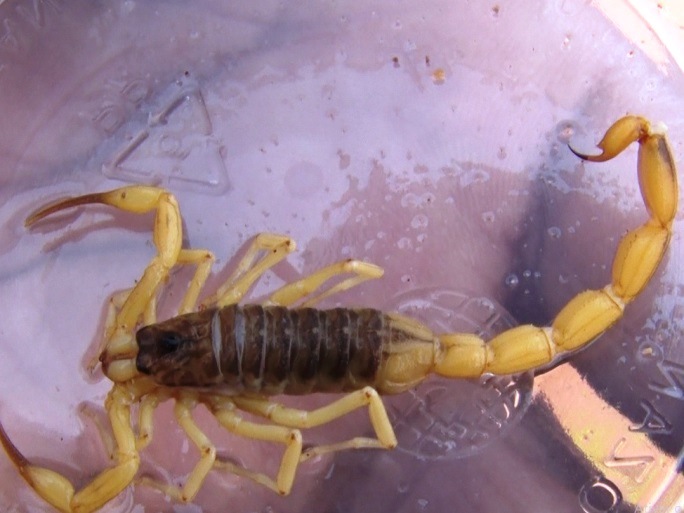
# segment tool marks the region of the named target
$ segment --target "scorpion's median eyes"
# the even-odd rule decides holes
[[[160,336],[159,340],[159,344],[160,352],[164,354],[168,354],[176,351],[180,346],[182,342],[182,338],[178,334],[173,332],[164,333]]]

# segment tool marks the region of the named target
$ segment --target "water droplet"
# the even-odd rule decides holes
[[[566,121],[568,120],[560,122],[556,127],[557,139],[560,143],[566,144],[570,142],[576,131],[575,126],[573,121]]]
[[[401,281],[404,283],[410,283],[411,281],[411,276],[409,275],[404,275],[401,277]]]
[[[402,197],[401,202],[401,206],[404,207],[413,207],[417,206],[418,202],[418,198],[416,194],[412,193],[407,193]]]
[[[505,278],[505,283],[508,287],[512,289],[518,286],[519,282],[519,277],[514,273],[512,273]]]
[[[547,232],[550,237],[555,239],[559,239],[561,237],[562,233],[561,229],[558,227],[554,226],[547,229]]]
[[[494,212],[492,211],[482,212],[482,218],[485,223],[491,223],[495,221],[496,216]]]
[[[425,510],[427,507],[429,503],[430,502],[426,499],[421,498],[416,501],[418,506],[421,510]]]
[[[421,202],[423,206],[426,206],[434,203],[435,199],[435,195],[429,192],[425,192],[421,197]]]
[[[428,225],[428,219],[426,215],[422,214],[417,214],[412,220],[410,224],[412,228],[417,229],[422,228],[426,228]]]
[[[528,269],[527,269],[523,271],[523,277],[527,279],[531,277],[532,275],[532,271]]]
[[[412,247],[412,240],[407,237],[403,237],[397,242],[397,246],[401,249],[411,249]]]
[[[407,492],[409,490],[409,486],[408,482],[402,481],[401,480],[398,484],[397,489],[398,492],[402,494]]]

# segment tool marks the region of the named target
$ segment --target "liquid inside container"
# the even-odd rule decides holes
[[[550,1],[478,3],[431,0],[427,2],[250,3],[248,7],[207,0],[186,5],[116,1],[104,5],[78,1],[0,2],[0,286],[0,376],[0,418],[16,444],[33,461],[62,472],[80,487],[110,463],[96,428],[110,382],[85,368],[100,343],[109,296],[134,284],[153,254],[150,216],[134,216],[97,206],[68,211],[27,231],[22,222],[35,208],[54,199],[140,182],[169,188],[180,201],[187,246],[212,250],[219,258],[207,294],[221,282],[253,236],[264,231],[293,236],[300,249],[266,275],[249,297],[254,300],[331,262],[353,257],[382,265],[386,275],[333,298],[322,306],[370,306],[414,316],[438,332],[460,330],[490,336],[521,323],[547,324],[577,292],[609,283],[611,262],[620,236],[647,218],[638,188],[634,148],[607,164],[584,164],[569,152],[566,143],[589,153],[611,123],[630,111],[667,124],[674,157],[681,161],[684,125],[677,107],[683,98],[681,13],[675,3]],[[568,362],[542,374],[459,382],[431,379],[412,392],[385,400],[401,446],[395,451],[349,451],[301,463],[291,495],[283,498],[241,476],[212,472],[191,505],[180,506],[144,486],[131,486],[102,509],[109,512],[196,511],[297,511],[490,512],[669,512],[683,510],[682,460],[684,376],[681,218],[678,214],[670,250],[651,283],[614,328]],[[199,456],[178,426],[168,402],[156,412],[154,441],[142,454],[141,473],[181,486]],[[208,412],[198,408],[196,420],[229,460],[274,475],[282,448],[225,434]],[[53,511],[28,487],[5,456],[0,459],[0,504],[8,511]],[[360,411],[304,435],[311,445],[371,434],[366,411]],[[161,301],[162,316],[171,314],[185,288],[187,273],[175,272]],[[309,409],[331,402],[328,396],[283,399],[283,403]]]

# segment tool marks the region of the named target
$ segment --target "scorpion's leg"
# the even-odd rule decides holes
[[[257,440],[283,444],[285,449],[277,475],[274,479],[262,473],[251,471],[231,462],[219,459],[215,463],[215,467],[250,479],[282,495],[286,495],[290,493],[302,452],[302,436],[299,430],[281,426],[256,423],[243,419],[236,411],[231,398],[213,396],[206,401],[207,405],[223,427],[236,435]]]
[[[197,494],[209,471],[213,468],[216,457],[216,449],[214,445],[192,418],[192,411],[198,402],[195,394],[187,393],[176,399],[174,413],[179,424],[185,432],[189,439],[193,442],[200,452],[200,459],[188,477],[182,489],[170,484],[161,483],[145,476],[139,480],[140,483],[157,489],[179,502],[186,503],[191,501]]]
[[[367,386],[360,390],[352,392],[326,406],[311,411],[307,411],[288,407],[272,402],[266,398],[237,396],[232,398],[237,407],[250,413],[264,417],[279,425],[301,429],[306,429],[326,424],[346,415],[359,408],[368,407],[370,420],[377,438],[359,437],[338,443],[313,447],[302,453],[301,462],[316,455],[354,448],[380,448],[391,449],[397,445],[397,440],[387,414],[384,404],[376,390]]]
[[[130,399],[127,392],[115,385],[107,398],[106,406],[117,446],[116,456],[117,464],[103,471],[77,493],[70,481],[59,473],[46,468],[32,465],[14,445],[0,424],[0,441],[22,476],[35,491],[47,502],[60,511],[66,513],[89,513],[98,509],[121,492],[131,483],[139,467],[139,458],[135,445],[135,437],[130,424]]]
[[[219,307],[238,303],[251,287],[260,277],[263,273],[285,258],[290,253],[297,247],[293,239],[283,235],[268,233],[263,233],[256,236],[250,245],[246,253],[240,261],[236,268],[226,281],[218,288],[216,293],[202,302],[202,307],[215,305]]]
[[[196,265],[196,269],[187,291],[178,310],[178,314],[183,314],[191,312],[195,310],[200,292],[206,281],[211,271],[215,258],[213,254],[207,250],[193,249],[184,249],[180,252],[177,264],[189,264]],[[157,321],[155,319],[151,322],[147,322],[144,324],[151,324]]]
[[[664,127],[652,126],[644,118],[629,116],[616,121],[598,145],[603,151],[599,156],[589,156],[573,151],[582,158],[592,161],[604,161],[616,156],[633,142],[639,142],[638,163],[637,167],[641,192],[650,217],[642,226],[627,233],[620,242],[613,262],[611,282],[601,290],[584,291],[571,300],[554,319],[550,327],[520,326],[507,331],[496,337],[487,344],[481,339],[473,335],[450,334],[441,336],[441,350],[436,353],[435,372],[452,377],[475,377],[487,372],[498,374],[511,374],[547,365],[565,354],[585,346],[616,322],[623,314],[624,309],[645,287],[657,268],[667,249],[677,208],[678,194],[677,178],[674,160],[665,135]]]
[[[349,259],[327,266],[301,279],[286,285],[274,292],[269,299],[269,303],[285,306],[290,306],[305,297],[314,293],[330,280],[339,276],[349,274],[353,275],[331,286],[317,295],[306,300],[299,306],[306,307],[311,306],[317,302],[339,292],[347,290],[367,280],[380,278],[383,274],[383,269],[373,264],[357,260]]]

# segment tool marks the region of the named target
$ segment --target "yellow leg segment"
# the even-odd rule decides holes
[[[188,503],[195,497],[209,472],[212,468],[216,459],[216,449],[211,441],[195,422],[192,417],[192,411],[196,403],[196,398],[189,394],[176,400],[174,413],[179,424],[185,432],[189,439],[193,442],[200,452],[200,459],[188,477],[182,489],[170,484],[161,483],[146,477],[140,478],[139,483],[155,488],[179,502]]]
[[[352,392],[330,404],[312,411],[308,411],[286,407],[263,398],[245,397],[234,397],[233,401],[237,407],[250,413],[264,417],[279,425],[301,429],[307,429],[329,423],[359,408],[368,407],[370,419],[377,438],[369,438],[361,437],[334,444],[310,448],[301,456],[301,462],[315,455],[328,453],[351,448],[383,448],[390,449],[396,447],[397,441],[382,400],[376,391],[370,387],[365,387],[360,390]]]
[[[307,296],[314,293],[330,280],[341,275],[352,274],[352,276],[342,280],[315,296],[302,303],[299,307],[309,307],[320,301],[334,294],[347,290],[368,280],[380,278],[384,273],[383,269],[373,264],[357,260],[349,259],[325,267],[301,279],[281,287],[270,296],[269,303],[284,306],[290,306]]]
[[[589,156],[570,149],[579,157],[596,163],[613,158],[634,142],[640,143],[637,167],[641,192],[650,217],[642,226],[629,232],[620,242],[613,262],[611,283],[601,290],[591,290],[580,293],[565,306],[553,321],[551,327],[520,326],[504,332],[487,343],[478,336],[462,334],[447,334],[439,337],[440,346],[435,357],[434,369],[436,373],[450,377],[478,377],[484,373],[507,374],[521,372],[549,364],[560,355],[581,348],[593,340],[621,318],[625,308],[647,285],[663,258],[672,234],[672,225],[677,209],[678,193],[677,176],[673,157],[666,138],[664,126],[652,126],[642,117],[628,116],[619,120],[611,127],[598,145],[603,152],[596,156]]]
[[[216,306],[221,307],[238,303],[260,277],[269,269],[285,258],[288,254],[296,249],[296,243],[288,237],[283,235],[267,233],[261,233],[253,240],[246,253],[240,261],[236,268],[224,284],[220,286],[215,294],[203,301],[202,307]]]
[[[251,471],[233,463],[223,460],[217,460],[215,464],[216,468],[248,478],[282,495],[286,495],[290,493],[302,452],[302,436],[299,430],[281,426],[256,423],[244,420],[234,409],[232,401],[225,398],[215,397],[206,402],[208,406],[222,426],[236,435],[257,440],[283,444],[285,449],[278,472],[274,479],[262,473]]]

